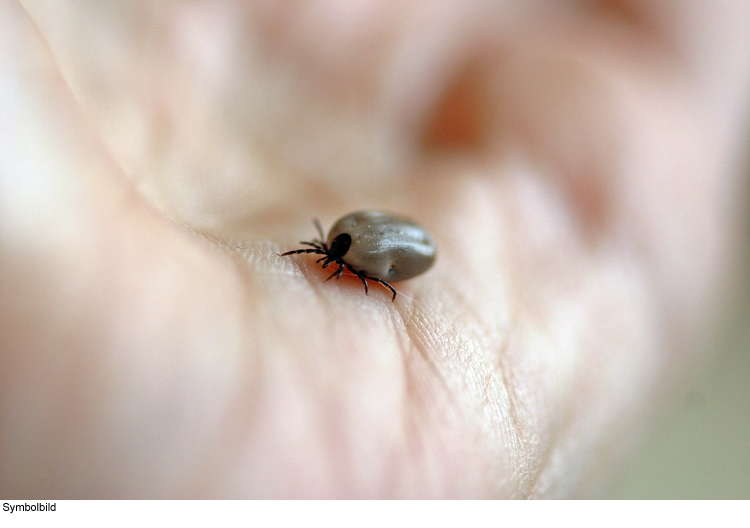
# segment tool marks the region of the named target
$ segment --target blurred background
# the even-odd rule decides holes
[[[735,298],[728,303],[724,323],[718,328],[713,356],[706,358],[703,369],[693,375],[691,381],[678,398],[657,414],[640,448],[625,466],[609,497],[619,499],[750,499],[750,249],[750,215],[747,215],[743,256],[744,270],[742,285]]]

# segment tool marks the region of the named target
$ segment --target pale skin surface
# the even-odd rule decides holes
[[[596,497],[652,407],[690,363],[731,267],[741,184],[737,169],[746,110],[749,7],[742,2],[531,2],[477,3],[300,2],[293,5],[177,2],[98,7],[1,0],[0,5],[0,439],[0,495],[7,498],[314,497]],[[276,257],[316,235],[309,219],[317,215],[325,227],[347,212],[377,208],[406,214],[431,231],[439,247],[438,262],[427,274],[397,286],[397,301],[377,285],[366,298],[356,277],[326,283],[312,256]]]

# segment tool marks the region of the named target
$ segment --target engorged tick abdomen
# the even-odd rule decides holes
[[[329,247],[338,235],[345,233],[351,235],[351,245],[342,259],[350,266],[372,277],[394,282],[406,280],[421,274],[431,267],[436,258],[436,248],[433,240],[427,231],[406,218],[375,212],[355,212],[343,217],[334,224],[328,233],[327,240]]]

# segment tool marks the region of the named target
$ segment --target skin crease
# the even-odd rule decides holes
[[[250,2],[58,3],[0,1],[0,360],[0,494],[7,498],[332,497],[408,497],[533,498],[598,496],[653,406],[689,368],[731,273],[740,185],[737,168],[746,112],[749,6],[739,2],[425,2]],[[328,225],[347,212],[365,209],[398,211],[416,220],[434,236],[441,254],[431,271],[398,287],[396,303],[382,287],[365,296],[356,277],[329,282],[312,258],[280,259],[276,255],[309,238],[312,216]]]

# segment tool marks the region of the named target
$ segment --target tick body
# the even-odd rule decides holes
[[[350,213],[339,220],[332,226],[326,238],[318,221],[314,222],[321,239],[300,243],[312,247],[286,252],[280,256],[285,256],[302,253],[312,253],[323,255],[316,262],[323,262],[323,269],[334,263],[340,267],[326,280],[336,277],[338,281],[346,268],[355,275],[364,283],[366,295],[369,293],[368,280],[378,282],[391,290],[395,302],[396,291],[389,282],[397,282],[409,279],[424,273],[432,266],[436,257],[436,248],[433,240],[427,231],[413,222],[405,218],[377,212],[363,212]]]

